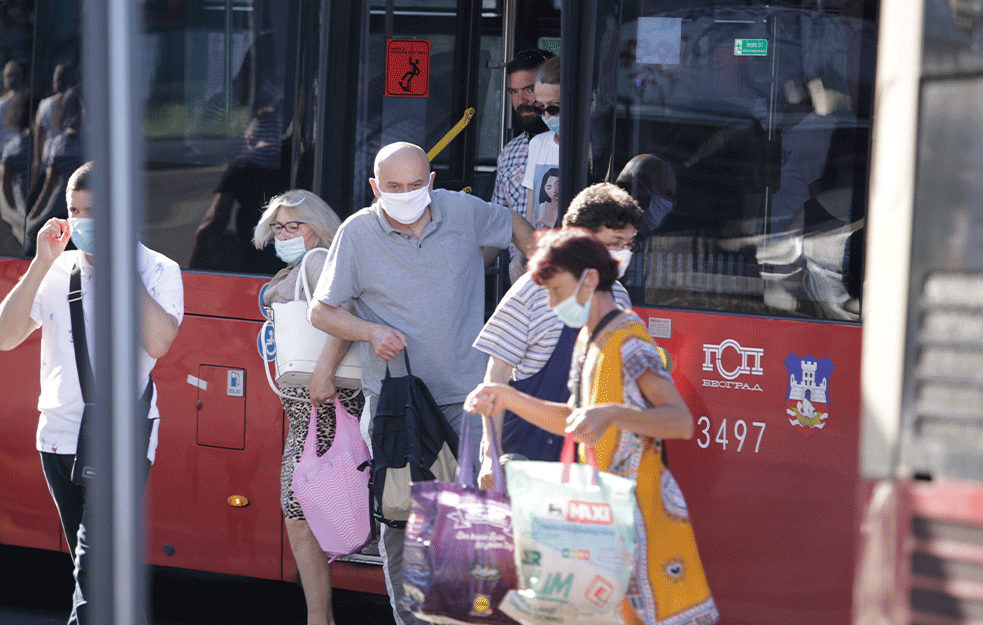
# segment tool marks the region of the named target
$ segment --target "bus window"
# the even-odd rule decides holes
[[[148,5],[145,88],[148,95],[146,125],[148,172],[147,244],[191,269],[271,274],[283,266],[270,248],[258,252],[251,243],[254,227],[267,200],[291,186],[292,137],[288,134],[294,99],[287,82],[297,56],[296,44],[288,35],[291,16],[297,18],[297,0],[245,0],[231,4],[209,0],[200,3],[180,4],[158,2]]]
[[[600,7],[596,28],[588,179],[618,181],[636,197],[645,211],[646,225],[626,280],[635,304],[782,316],[858,321],[870,125],[875,26],[861,1],[779,6],[763,2],[719,3],[697,6],[655,1],[640,1]]]

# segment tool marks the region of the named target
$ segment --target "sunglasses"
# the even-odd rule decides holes
[[[544,106],[538,103],[532,105],[540,115],[547,113],[551,116],[556,116],[560,113],[560,108],[558,105],[554,105]]]

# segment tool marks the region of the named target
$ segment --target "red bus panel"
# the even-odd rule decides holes
[[[653,334],[672,337],[656,339],[673,358],[673,378],[697,421],[693,439],[667,443],[668,464],[686,496],[707,577],[725,623],[846,623],[850,613],[855,537],[855,491],[857,480],[859,417],[859,355],[861,332],[860,326],[688,312],[638,309]]]

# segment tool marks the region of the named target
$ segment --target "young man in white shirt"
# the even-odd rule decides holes
[[[68,182],[66,191],[69,219],[51,218],[40,230],[37,237],[37,253],[24,275],[0,304],[0,350],[13,350],[41,326],[41,393],[38,404],[40,414],[37,441],[44,473],[75,561],[76,586],[70,623],[86,624],[86,603],[81,591],[87,545],[85,528],[87,516],[85,487],[72,481],[72,469],[76,454],[84,406],[75,352],[69,303],[70,275],[79,267],[83,316],[89,362],[94,360],[94,309],[93,208],[90,186],[93,165],[90,161],[74,172]],[[141,279],[137,288],[140,317],[140,347],[138,365],[141,375],[148,379],[149,411],[134,418],[153,420],[148,427],[147,472],[155,456],[159,415],[156,406],[156,389],[149,377],[156,360],[167,353],[176,337],[183,314],[183,286],[179,265],[165,256],[140,245],[137,250],[137,266]],[[65,251],[70,239],[79,250]]]

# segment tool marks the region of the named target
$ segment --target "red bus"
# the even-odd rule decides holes
[[[561,206],[589,182],[616,180],[636,155],[652,155],[660,173],[628,183],[651,218],[625,280],[639,315],[672,357],[676,382],[698,422],[694,439],[669,443],[667,458],[688,500],[707,575],[725,623],[846,623],[850,618],[855,557],[860,423],[861,292],[880,1],[876,0],[705,1],[633,0],[618,2],[551,0],[150,0],[145,3],[144,73],[147,209],[145,244],[177,260],[183,268],[186,312],[176,344],[154,370],[163,422],[149,493],[147,559],[156,565],[287,580],[296,576],[279,509],[279,461],[286,427],[279,399],[268,389],[259,352],[259,291],[280,264],[248,250],[250,206],[292,186],[317,191],[343,218],[370,202],[371,161],[380,145],[403,139],[430,149],[474,106],[472,123],[433,160],[438,185],[491,197],[497,152],[511,135],[502,67],[517,49],[549,46],[562,56]],[[32,211],[65,155],[44,150],[54,129],[42,114],[56,68],[79,66],[79,4],[57,0],[7,6],[0,27],[0,61],[24,60],[31,107],[27,131],[31,166],[11,195],[0,194],[0,290],[6,292],[26,268]],[[35,452],[38,340],[37,335],[0,359],[0,375],[9,389],[0,416],[0,543],[54,550],[66,549]],[[389,40],[429,41],[413,96],[387,95],[388,76],[399,72],[399,54],[387,54]],[[337,587],[384,592],[381,570],[369,557],[339,563],[332,578]],[[487,277],[487,310],[500,298],[507,273],[500,266]],[[237,494],[249,505],[230,505]]]

